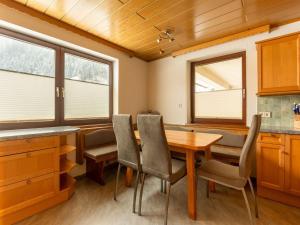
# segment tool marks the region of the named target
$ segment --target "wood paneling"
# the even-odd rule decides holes
[[[170,54],[175,51],[213,40],[231,34],[240,32],[267,24],[274,25],[282,24],[288,21],[292,21],[300,17],[300,1],[286,0],[268,0],[264,1],[256,0],[249,0],[245,1],[237,0],[219,0],[215,1],[207,0],[201,1],[195,0],[86,0],[14,0],[19,3],[55,18],[78,28],[105,39],[125,49],[130,49],[138,56],[146,60],[153,60]],[[167,45],[164,43],[158,44],[156,40],[160,31],[170,27],[174,30],[176,41]],[[165,53],[160,56],[159,49],[164,47]],[[9,5],[8,1],[3,1],[1,1]]]

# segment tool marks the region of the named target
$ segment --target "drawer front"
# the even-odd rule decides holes
[[[58,191],[59,183],[59,177],[58,173],[52,173],[24,181],[1,187],[0,188],[0,217],[6,214],[19,209],[35,203],[39,201],[47,198],[52,196]]]
[[[0,187],[4,185],[8,185],[9,184],[14,183],[41,175],[59,171],[59,148],[51,148],[53,149],[48,149],[30,152],[12,155],[0,157]]]
[[[258,138],[258,142],[263,143],[273,144],[284,145],[284,139],[285,135],[283,134],[267,133],[260,133]]]
[[[42,137],[25,139],[15,140],[4,141],[0,142],[0,156],[10,155],[25,152],[39,150],[43,149],[54,148],[59,146],[59,137],[57,136],[50,136],[48,137]]]

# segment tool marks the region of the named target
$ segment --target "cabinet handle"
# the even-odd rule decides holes
[[[28,158],[32,157],[32,156],[31,152],[28,152],[27,155]]]
[[[60,92],[59,87],[56,87],[56,97],[59,98],[60,96]]]
[[[28,186],[29,185],[33,182],[29,179],[27,181]]]

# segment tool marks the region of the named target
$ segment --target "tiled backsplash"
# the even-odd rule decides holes
[[[282,96],[270,96],[258,97],[258,112],[271,112],[271,118],[262,118],[262,126],[274,126],[289,127],[293,127],[294,115],[293,111],[292,110],[294,102],[299,103],[300,103],[300,95],[286,95]]]

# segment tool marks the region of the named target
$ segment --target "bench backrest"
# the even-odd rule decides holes
[[[87,149],[103,145],[112,144],[116,143],[116,140],[114,132],[112,129],[101,129],[85,134],[84,137],[84,143],[85,149]]]
[[[233,147],[237,147],[242,148],[244,145],[246,139],[246,135],[242,134],[235,134],[227,131],[214,129],[210,129],[212,130],[206,130],[202,132],[208,133],[219,134],[223,135],[223,138],[216,143],[216,144],[228,146]]]

